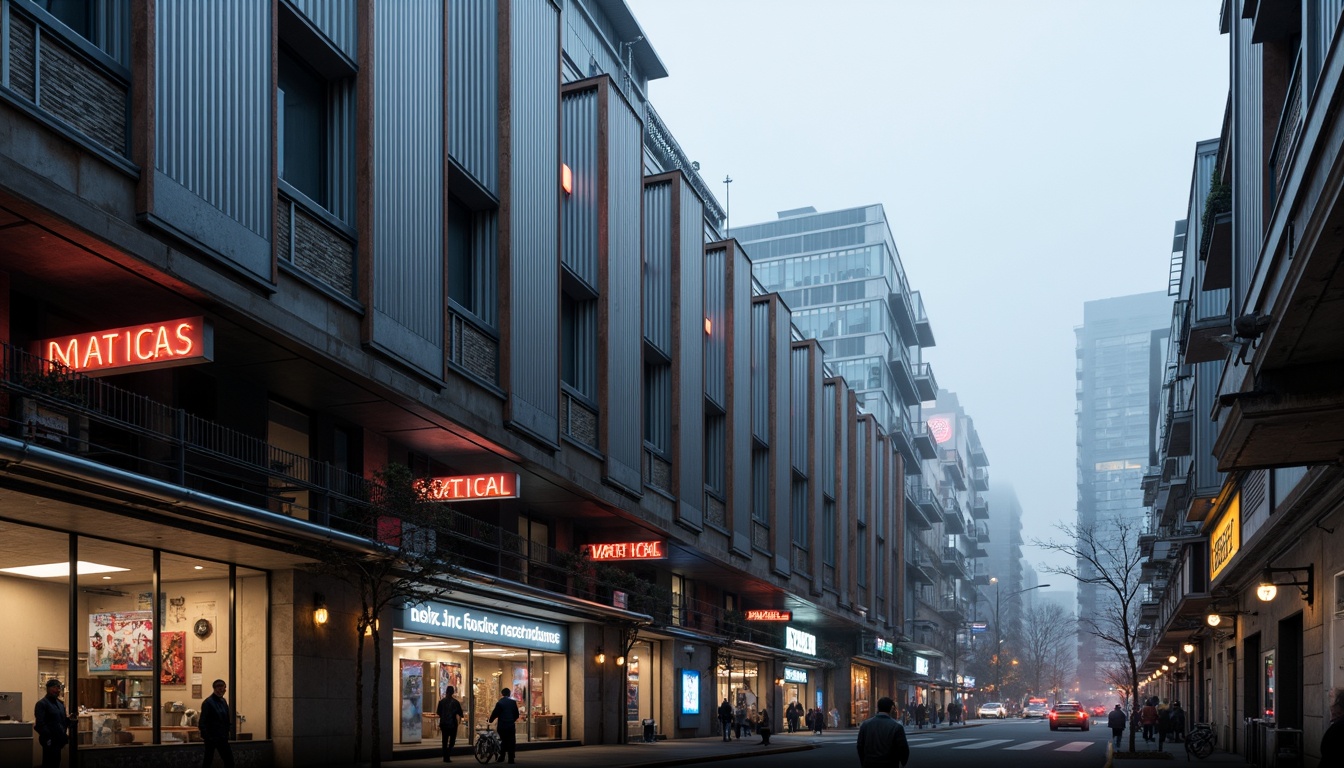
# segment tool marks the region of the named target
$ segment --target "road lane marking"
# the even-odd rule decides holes
[[[1080,752],[1097,742],[1081,741],[1077,741],[1069,743],[1057,748],[1055,751],[1073,752]]]
[[[1007,750],[1025,750],[1034,749],[1046,745],[1051,744],[1056,742],[1046,740],[1040,741],[1031,741],[1004,748]]]
[[[945,746],[944,745],[973,741],[975,739],[963,738],[958,739],[934,740],[930,738],[929,743],[912,744],[911,747]]]
[[[1013,739],[993,739],[964,745],[953,748],[955,749],[983,749],[988,747],[1011,742]]]

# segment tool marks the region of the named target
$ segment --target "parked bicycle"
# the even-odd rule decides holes
[[[1195,723],[1185,737],[1185,746],[1187,753],[1187,761],[1191,754],[1201,760],[1211,755],[1217,742],[1217,738],[1212,723]]]
[[[487,764],[497,760],[502,760],[502,742],[497,732],[489,728],[478,730],[478,736],[476,741],[474,753],[477,761],[482,764]]]

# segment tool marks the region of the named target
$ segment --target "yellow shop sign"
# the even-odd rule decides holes
[[[1236,556],[1240,546],[1240,496],[1238,492],[1231,499],[1225,510],[1212,529],[1209,542],[1210,582],[1215,581],[1225,566]]]

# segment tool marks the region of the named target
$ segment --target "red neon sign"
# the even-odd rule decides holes
[[[750,609],[745,611],[745,619],[749,621],[792,621],[792,611],[773,609]]]
[[[422,481],[429,498],[435,501],[467,501],[483,499],[515,498],[519,497],[519,475],[510,473],[493,473],[476,475],[429,478]]]
[[[633,560],[661,559],[665,557],[664,541],[660,540],[648,541],[590,544],[583,547],[584,554],[593,561]]]
[[[32,351],[38,356],[61,364],[74,371],[88,375],[98,375],[130,368],[141,369],[161,368],[211,360],[213,356],[213,331],[203,317],[192,317],[71,335],[34,342]]]

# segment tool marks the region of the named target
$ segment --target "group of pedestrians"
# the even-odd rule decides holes
[[[1166,741],[1180,742],[1184,740],[1186,728],[1186,714],[1179,701],[1167,703],[1154,696],[1145,700],[1143,705],[1131,718],[1127,717],[1121,705],[1117,703],[1108,717],[1108,725],[1112,732],[1113,744],[1117,750],[1121,748],[1121,741],[1126,725],[1137,731],[1141,730],[1145,743],[1151,743],[1156,739],[1159,750],[1163,749]]]

